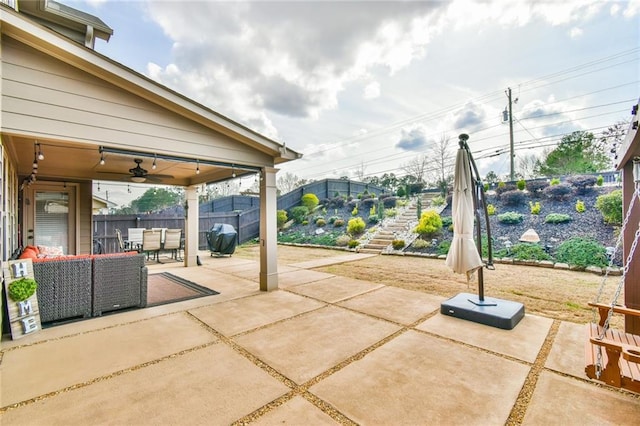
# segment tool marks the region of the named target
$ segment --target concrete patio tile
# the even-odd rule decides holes
[[[303,425],[333,425],[340,424],[299,395],[290,400],[261,417],[250,424],[261,426],[268,426],[280,424]]]
[[[275,291],[268,293],[264,293],[250,297],[229,301],[214,305],[191,310],[190,313],[216,330],[227,336],[231,336],[288,318],[322,307],[323,303],[283,291]]]
[[[640,418],[640,400],[607,388],[601,388],[594,385],[555,374],[544,370],[540,377],[522,424],[529,425],[637,425]]]
[[[257,277],[260,270],[260,264],[256,262],[252,262],[248,263],[244,263],[228,265],[222,265],[214,270],[227,274],[235,274],[233,275],[247,274],[253,272]]]
[[[302,269],[299,269],[288,272],[279,273],[278,276],[279,286],[284,288],[297,285],[304,284],[317,281],[335,277],[335,275],[327,273]]]
[[[286,393],[290,389],[224,344],[215,345],[167,359],[160,362],[103,380],[23,406],[9,410],[0,416],[0,422],[4,425],[75,425],[195,425],[230,424]]]
[[[210,342],[217,340],[213,334],[209,333],[184,313],[180,313],[150,319],[40,343],[5,352],[0,366],[2,406],[6,406],[81,383]],[[24,374],[25,371],[37,371],[37,374]]]
[[[546,368],[584,379],[588,379],[584,370],[585,366],[585,345],[587,340],[586,333],[586,325],[566,322],[562,322],[555,338],[550,352],[545,364]]]
[[[395,332],[401,327],[333,306],[329,306],[238,337],[234,340],[262,360],[290,379],[299,384],[303,383]]]
[[[440,304],[446,298],[394,287],[384,287],[382,288],[340,303],[339,305],[365,313],[406,325],[411,324],[428,314],[440,308]]]
[[[371,425],[493,425],[504,424],[530,369],[523,364],[431,336],[424,335],[414,331],[409,331],[392,340],[310,388],[311,392],[327,402],[356,423]]]
[[[325,279],[306,284],[297,285],[288,289],[288,291],[303,295],[324,301],[329,303],[333,303],[359,295],[379,288],[384,287],[384,285],[350,278],[336,276],[334,277]]]
[[[498,353],[506,355],[528,362],[534,362],[551,327],[553,320],[545,317],[526,315],[513,330],[501,329],[449,316],[438,314],[419,325],[416,329],[428,332]]]
[[[379,256],[377,254],[354,253],[356,254],[346,254],[338,256],[334,256],[326,258],[320,258],[312,260],[290,264],[288,266],[293,266],[299,268],[310,269],[325,266],[359,260],[365,259],[370,257]]]

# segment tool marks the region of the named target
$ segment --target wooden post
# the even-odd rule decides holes
[[[276,175],[278,169],[265,167],[262,173],[262,180],[260,184],[260,269],[259,278],[261,291],[267,291],[276,290],[278,286],[277,255],[277,198]]]
[[[624,283],[625,305],[630,308],[635,309],[640,309],[640,247],[636,247],[633,258],[629,264],[629,268],[624,278]],[[623,236],[623,259],[626,261],[635,238],[635,234],[640,222],[640,207],[639,202],[637,199]],[[633,173],[633,159],[624,165],[623,172],[623,212],[627,212],[635,191],[635,185]],[[630,315],[625,315],[625,332],[633,334],[640,335],[640,318]]]

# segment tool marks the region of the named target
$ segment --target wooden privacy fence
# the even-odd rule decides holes
[[[200,250],[208,249],[206,234],[215,223],[223,223],[233,225],[238,234],[237,244],[243,243],[259,236],[260,216],[259,197],[251,196],[234,195],[205,202],[199,205],[199,229],[198,246]],[[119,252],[119,248],[115,230],[120,229],[124,240],[128,239],[128,228],[178,228],[184,230],[184,216],[180,213],[167,214],[109,215],[93,215],[94,247],[101,247],[103,252],[108,253]],[[279,197],[277,201],[277,209],[287,210],[299,204],[303,194],[313,193],[320,199],[331,198],[338,194],[346,196],[356,196],[366,191],[377,195],[388,191],[384,188],[360,182],[338,179],[327,179],[307,184]]]
[[[156,214],[141,214],[137,215],[93,215],[93,230],[94,246],[101,246],[104,253],[114,253],[120,250],[115,230],[120,229],[124,240],[128,239],[128,228],[166,228],[185,229],[185,218],[181,216]],[[208,249],[206,234],[215,223],[224,223],[232,225],[238,233],[238,243],[242,243],[256,237],[259,233],[259,209],[252,209],[245,212],[221,212],[201,214],[199,219],[198,248],[203,251]]]

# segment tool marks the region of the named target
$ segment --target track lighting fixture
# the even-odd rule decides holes
[[[154,158],[152,166],[152,168],[154,171],[157,167],[156,162],[157,158],[156,154],[154,154]]]
[[[236,166],[232,165],[232,178],[236,178],[235,167]]]
[[[196,168],[196,174],[199,174],[200,173],[199,164],[199,160],[196,160],[197,167]]]
[[[101,153],[100,164],[100,165],[104,165],[105,163],[104,153]]]

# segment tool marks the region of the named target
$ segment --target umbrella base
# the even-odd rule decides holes
[[[470,293],[461,293],[456,296],[446,301],[441,304],[441,314],[467,320],[486,325],[503,329],[510,330],[514,328],[524,316],[525,310],[523,304],[516,302],[493,298],[485,297],[483,301],[480,301],[478,296]]]

